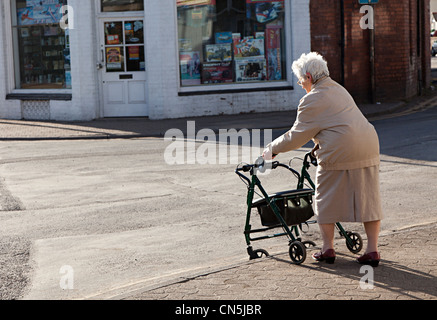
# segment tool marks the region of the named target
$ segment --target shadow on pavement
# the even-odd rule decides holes
[[[437,278],[425,272],[415,269],[394,261],[382,259],[379,267],[373,268],[374,276],[374,289],[365,289],[369,294],[372,293],[377,298],[384,299],[388,296],[393,298],[408,299],[423,299],[425,294],[428,298],[430,297],[437,298],[437,288],[435,285]],[[322,276],[329,281],[334,279],[328,276],[329,275],[341,278],[343,283],[348,283],[343,279],[348,279],[356,283],[355,290],[361,290],[355,295],[359,295],[365,290],[360,288],[359,284],[361,279],[368,285],[368,272],[364,270],[360,272],[362,266],[354,262],[354,258],[348,255],[337,253],[337,258],[334,264],[319,263],[315,261],[300,265],[299,268],[306,268],[312,274],[323,273],[328,275]],[[292,262],[276,256],[272,256],[271,259],[288,264],[293,265]],[[339,286],[343,285],[332,281],[332,289],[335,290],[335,286]],[[349,290],[354,290],[351,286]],[[311,260],[311,257],[306,258]],[[324,286],[326,288],[329,284]]]

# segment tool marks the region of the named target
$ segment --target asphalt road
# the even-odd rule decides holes
[[[171,142],[155,139],[16,142],[2,142],[0,149],[0,299],[76,299],[110,297],[130,288],[165,280],[178,275],[247,259],[243,230],[245,219],[246,188],[234,173],[237,160],[218,155],[226,164],[192,164],[170,165],[163,160]],[[437,107],[425,111],[395,118],[377,120],[373,122],[379,134],[381,143],[381,190],[386,217],[382,224],[383,233],[413,225],[436,221],[437,167]],[[294,188],[294,178],[286,179],[283,173],[273,173],[263,178],[267,190],[276,191]],[[287,251],[287,243],[282,239],[275,239],[263,248],[274,251]],[[281,156],[277,159],[287,163],[293,156],[302,157],[309,148],[304,148]],[[347,228],[364,233],[360,224],[349,224]],[[308,234],[312,240],[319,240],[316,226],[314,231]],[[208,147],[203,143],[196,143],[196,149]],[[293,164],[297,169],[301,163],[296,159]],[[279,135],[281,131],[275,130],[273,136]]]

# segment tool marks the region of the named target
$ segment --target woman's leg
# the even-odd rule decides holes
[[[335,224],[319,224],[319,226],[321,233],[323,241],[322,253],[330,249],[334,249],[334,240]]]
[[[366,232],[368,241],[367,244],[367,248],[365,252],[365,253],[378,252],[378,241],[380,229],[380,225],[381,221],[377,219],[377,221],[366,222],[364,223],[364,227]]]

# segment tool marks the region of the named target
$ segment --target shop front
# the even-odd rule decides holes
[[[310,50],[309,0],[292,1],[288,0],[162,0],[158,2],[151,0],[8,0],[0,3],[0,79],[5,80],[0,83],[0,118],[74,121],[111,117],[146,117],[158,119],[211,115],[277,111],[295,109],[303,94],[291,72],[291,63],[303,53]]]

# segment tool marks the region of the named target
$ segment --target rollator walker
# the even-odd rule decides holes
[[[307,248],[317,245],[312,241],[302,241],[299,229],[302,231],[302,224],[308,225],[317,223],[317,220],[310,220],[314,215],[313,206],[313,197],[315,193],[315,185],[312,180],[308,171],[311,165],[318,166],[317,159],[310,154],[312,153],[308,153],[304,156],[301,174],[288,165],[275,161],[266,163],[262,157],[258,158],[254,164],[241,164],[237,166],[235,172],[247,186],[248,190],[247,195],[247,212],[244,233],[246,241],[248,254],[251,260],[270,255],[265,249],[253,249],[251,242],[285,236],[289,239],[289,253],[292,263],[299,265],[305,261]],[[293,190],[279,192],[269,195],[262,186],[257,174],[269,169],[273,170],[278,168],[284,168],[290,171],[298,180],[297,188]],[[340,223],[336,223],[336,227],[341,236],[345,238],[347,247],[351,252],[355,254],[360,252],[363,246],[362,237],[358,233],[346,231]],[[261,219],[261,224],[264,228],[257,229],[253,229],[250,223],[253,209],[256,209]],[[282,232],[254,237],[252,235],[258,233],[264,233],[277,228],[281,228]],[[259,199],[253,200],[257,188],[263,196]],[[306,180],[311,188],[304,188]]]

